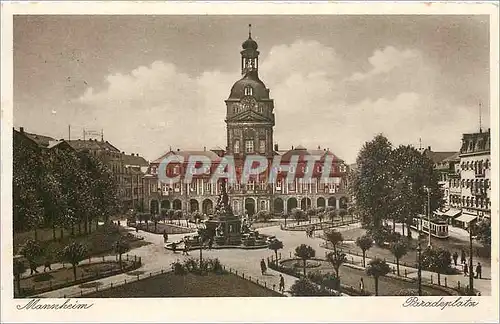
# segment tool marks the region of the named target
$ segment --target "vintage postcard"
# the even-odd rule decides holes
[[[393,322],[498,322],[498,313],[498,3],[405,3],[123,2],[2,3],[2,220],[2,322],[335,322],[360,321]]]

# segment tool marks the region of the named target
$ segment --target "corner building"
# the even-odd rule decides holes
[[[145,196],[149,212],[156,214],[168,209],[180,209],[187,213],[199,211],[207,215],[211,214],[216,204],[220,188],[219,183],[211,183],[211,178],[222,158],[228,155],[234,157],[237,179],[241,179],[245,158],[250,155],[260,155],[268,159],[270,171],[274,157],[279,156],[281,161],[277,174],[277,181],[273,184],[268,182],[269,172],[253,177],[245,186],[239,182],[228,187],[230,203],[236,215],[252,215],[261,210],[266,210],[276,214],[288,213],[294,208],[305,209],[330,206],[337,208],[347,208],[348,199],[347,186],[347,165],[329,150],[318,148],[313,150],[298,146],[289,150],[279,150],[273,139],[273,130],[275,125],[274,102],[270,95],[270,91],[259,77],[259,56],[258,45],[249,32],[249,38],[243,42],[241,53],[241,78],[234,83],[226,100],[226,149],[216,148],[193,151],[171,150],[152,162],[145,177]],[[169,163],[166,169],[167,178],[179,176],[182,180],[188,166],[188,158],[193,155],[201,155],[210,159],[211,164],[202,175],[195,175],[192,182],[188,184],[181,182],[162,183],[159,179],[158,174],[162,160],[168,157],[174,158],[174,162]],[[327,159],[331,161],[330,174],[331,181],[327,183],[319,183]],[[305,158],[310,155],[321,157],[313,166],[313,170],[309,170]],[[285,181],[289,171],[296,174],[293,184]],[[284,167],[297,160],[296,169]],[[302,178],[307,171],[313,174],[308,180]]]

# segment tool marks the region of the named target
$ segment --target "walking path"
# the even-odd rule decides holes
[[[260,283],[266,282],[267,287],[279,286],[279,272],[269,269],[263,276],[260,269],[260,261],[274,255],[274,251],[267,249],[251,250],[229,249],[217,250],[203,250],[203,257],[218,258],[222,264],[250,277],[254,280],[258,279]],[[150,272],[169,271],[172,262],[186,258],[199,256],[199,250],[190,251],[189,257],[165,249],[162,235],[145,232],[140,230],[138,234],[143,237],[145,241],[152,243],[132,250],[128,253],[142,257],[143,266],[133,271],[142,271],[146,274]],[[293,256],[296,247],[302,244],[311,245],[316,251],[318,257],[322,257],[329,251],[319,245],[325,242],[319,237],[308,237],[303,231],[281,231],[278,225],[259,229],[260,234],[275,236],[283,242],[285,248],[279,251],[283,258]],[[96,288],[82,288],[77,285],[45,293],[39,296],[52,297],[76,296],[94,291]],[[125,280],[129,281],[134,277],[129,274],[125,273],[97,280],[103,286],[108,286],[113,282],[113,286],[123,284]],[[442,285],[446,276],[448,287],[456,287],[458,280],[463,285],[468,285],[468,279],[460,274],[457,275],[441,275]],[[474,279],[474,287],[484,295],[491,295],[491,280]],[[297,278],[283,274],[285,281],[285,289],[289,295],[288,291]],[[437,274],[427,271],[422,271],[423,281],[430,281],[432,275],[433,281],[437,283]],[[416,278],[417,273],[415,268],[399,266],[402,273],[406,269],[410,278]],[[339,232],[360,227],[359,223],[338,227]],[[181,240],[186,234],[169,235],[169,242]],[[348,253],[349,260],[361,263],[362,257]],[[121,225],[126,227],[126,222],[122,221]],[[91,286],[87,282],[86,287]],[[395,266],[392,262],[388,264]]]

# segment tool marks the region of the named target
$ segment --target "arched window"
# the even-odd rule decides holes
[[[465,188],[465,180],[463,179],[462,178],[461,183],[462,188]]]
[[[254,95],[253,94],[253,88],[249,86],[248,86],[244,88],[244,94],[250,96]]]
[[[485,162],[485,166],[484,164],[485,169],[489,169],[489,159],[486,159]]]

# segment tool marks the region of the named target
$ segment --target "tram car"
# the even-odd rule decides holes
[[[430,219],[430,224],[427,216],[419,214],[419,215],[413,218],[413,221],[410,227],[422,233],[429,234],[429,226],[430,228],[430,232],[431,236],[442,239],[445,239],[449,237],[448,226],[447,222],[445,220],[435,217]]]

